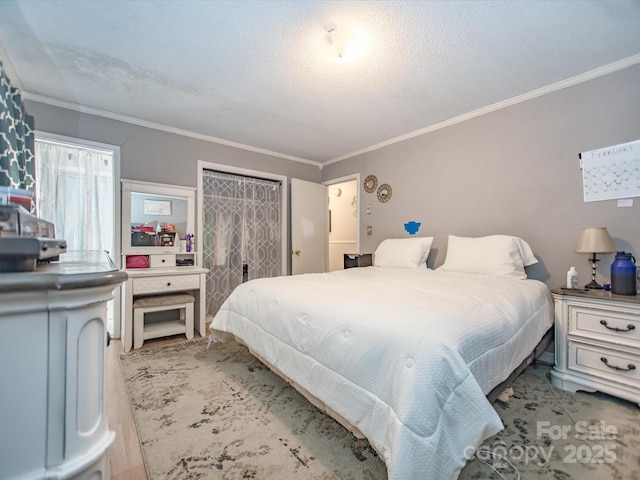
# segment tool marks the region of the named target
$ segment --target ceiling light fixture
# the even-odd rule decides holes
[[[364,34],[354,29],[349,29],[343,28],[339,30],[336,24],[330,24],[325,27],[327,34],[325,38],[338,57],[337,61],[347,62],[356,60],[364,56],[368,48],[368,40]]]

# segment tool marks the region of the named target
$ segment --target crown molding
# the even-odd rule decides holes
[[[319,162],[281,153],[226,140],[211,136],[160,124],[91,107],[86,106],[41,95],[26,91],[21,93],[23,99],[29,100],[71,110],[85,114],[93,115],[166,132],[244,150],[297,162],[315,166],[321,169],[323,165]]]
[[[450,126],[520,103],[615,72],[640,63],[640,53],[618,61],[555,83],[461,115],[393,138],[346,154],[329,160],[325,162],[319,162],[230,141],[211,136],[180,129],[140,119],[44,96],[29,92],[22,92],[22,98],[87,114],[94,115],[140,126],[240,149],[283,159],[315,166],[321,169],[325,166],[367,153]]]
[[[362,154],[367,153],[419,136],[501,109],[572,86],[621,70],[640,63],[640,54],[637,54],[584,73],[526,93],[458,116],[426,127],[344,155],[322,163],[324,167]]]

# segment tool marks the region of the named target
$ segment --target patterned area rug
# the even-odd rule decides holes
[[[207,350],[206,339],[200,338],[183,343],[131,352],[121,356],[122,369],[134,412],[149,478],[156,479],[359,479],[382,480],[387,478],[385,466],[366,440],[358,440],[339,424],[321,412],[237,343],[216,344]],[[554,388],[547,381],[549,367],[529,368],[513,384],[513,395],[508,402],[497,401],[494,405],[507,428],[486,441],[461,472],[460,479],[640,479],[640,414],[637,405],[599,394],[569,393]]]

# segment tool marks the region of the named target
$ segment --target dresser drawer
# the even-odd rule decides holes
[[[172,254],[166,254],[164,255],[149,255],[150,260],[149,263],[151,268],[164,267],[176,267],[176,255]]]
[[[583,336],[595,339],[599,339],[640,348],[640,319],[637,315],[609,310],[600,310],[596,308],[590,308],[579,306],[570,306],[570,310],[569,321],[570,319],[569,332],[572,335]]]
[[[575,371],[608,379],[635,387],[640,387],[640,356],[626,352],[616,351],[601,347],[582,343],[580,342],[569,341],[569,361],[568,368]]]
[[[200,276],[196,274],[194,275],[179,275],[160,277],[141,277],[133,279],[133,295],[169,292],[174,291],[198,289],[200,286]]]

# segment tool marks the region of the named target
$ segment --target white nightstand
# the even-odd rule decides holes
[[[600,391],[640,404],[640,298],[633,296],[614,295],[602,290],[591,290],[583,293],[560,289],[552,290],[555,303],[555,365],[551,373],[551,382],[559,388],[570,391],[584,390],[589,392]]]

